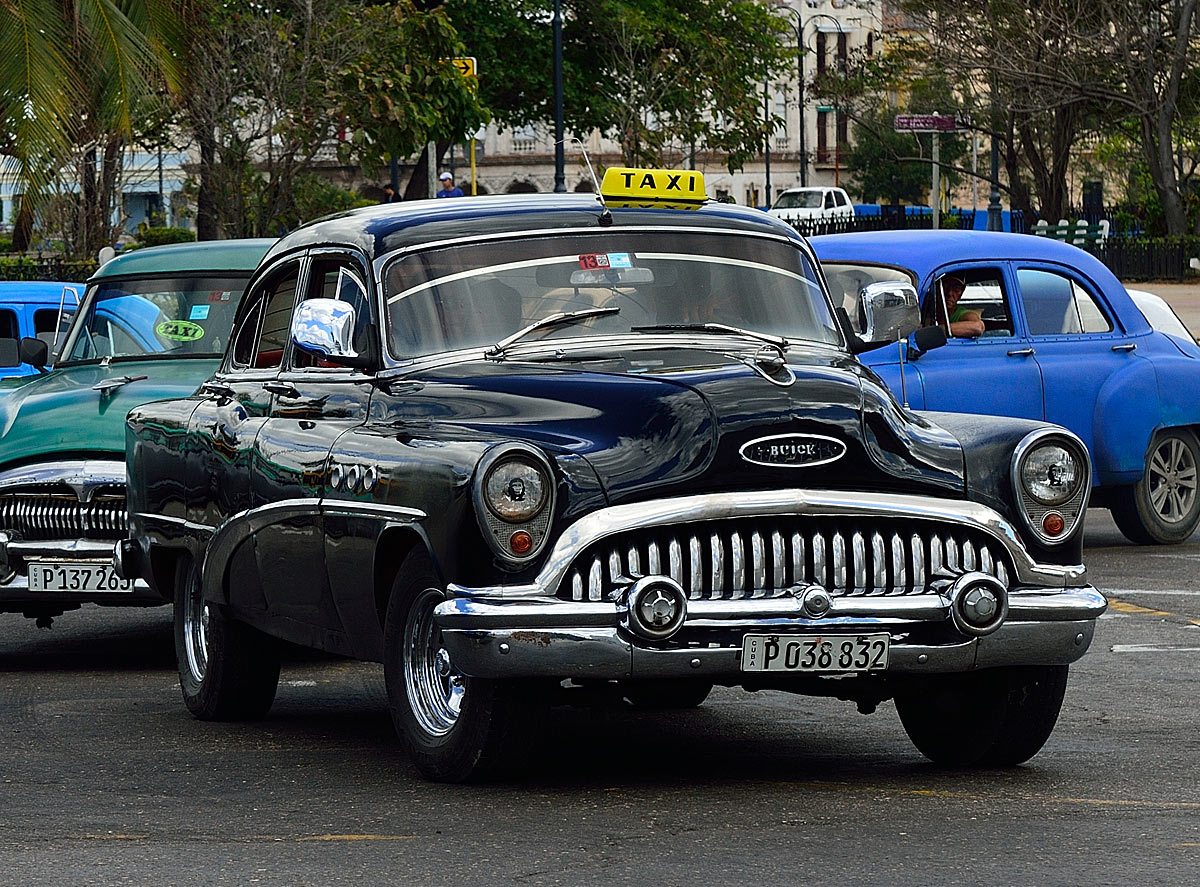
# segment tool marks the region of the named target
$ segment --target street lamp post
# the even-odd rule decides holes
[[[565,192],[564,122],[563,45],[561,0],[555,0],[553,20],[554,86],[555,160],[554,192],[558,193]]]
[[[803,38],[804,24],[800,8],[788,7],[788,11],[796,18],[793,27],[796,37],[798,86],[797,91],[799,126],[799,151],[801,155],[800,176],[801,186],[808,186],[808,159],[807,155],[805,113],[806,108],[804,62],[805,52]]]

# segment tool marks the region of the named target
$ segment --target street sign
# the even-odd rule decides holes
[[[927,115],[896,115],[894,119],[894,129],[898,132],[955,132],[959,127],[959,121],[955,116],[951,115],[925,114]]]
[[[475,57],[465,57],[463,58],[455,58],[451,60],[462,76],[467,77],[473,77],[477,76],[477,66]]]

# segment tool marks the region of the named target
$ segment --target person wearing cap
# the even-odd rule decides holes
[[[464,192],[454,184],[453,177],[450,172],[445,171],[440,174],[441,188],[436,195],[439,198],[452,197],[464,197]]]
[[[960,277],[948,274],[938,279],[935,285],[934,296],[936,324],[945,328],[950,337],[975,338],[981,336],[985,331],[985,325],[979,312],[957,305],[965,292],[965,281]]]

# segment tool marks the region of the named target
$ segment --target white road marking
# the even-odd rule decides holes
[[[1108,596],[1122,597],[1132,595],[1168,595],[1177,596],[1200,597],[1200,590],[1192,589],[1127,589],[1103,588],[1102,590]]]
[[[1148,653],[1171,652],[1184,652],[1191,653],[1200,652],[1200,647],[1190,647],[1166,645],[1142,644],[1127,644],[1129,645],[1118,644],[1114,645],[1110,648],[1112,653]]]

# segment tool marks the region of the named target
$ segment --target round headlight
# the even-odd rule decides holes
[[[517,523],[532,520],[542,509],[548,500],[549,482],[542,470],[526,462],[510,459],[493,467],[484,481],[484,498],[491,511],[505,521]]]
[[[1043,505],[1059,505],[1069,500],[1078,490],[1081,479],[1081,466],[1076,456],[1062,446],[1051,444],[1032,450],[1025,458],[1021,468],[1021,483],[1030,497]]]

